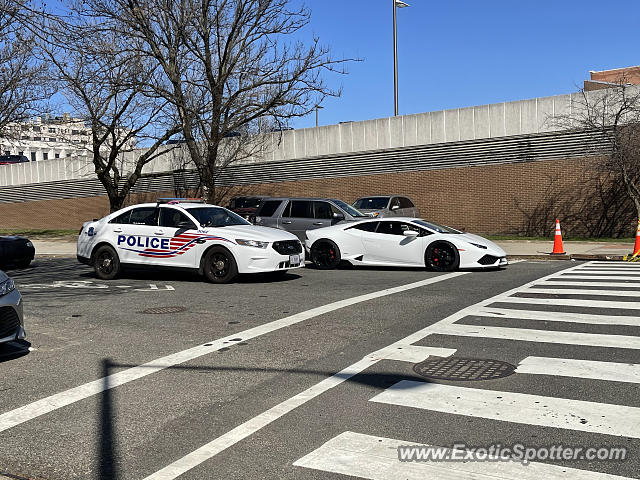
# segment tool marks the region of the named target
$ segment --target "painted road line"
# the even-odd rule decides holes
[[[640,268],[640,265],[635,263],[610,261],[592,261],[587,264],[581,266],[606,266],[625,267],[633,269],[634,268]]]
[[[619,316],[573,313],[549,311],[521,310],[485,307],[476,310],[473,314],[475,316],[498,318],[506,318],[561,322],[610,325],[619,325],[640,326],[640,317],[632,316]]]
[[[518,373],[584,378],[631,383],[640,383],[640,364],[633,364],[558,358],[542,357],[531,356],[522,360],[515,371]]]
[[[632,273],[640,271],[640,270],[637,266],[634,270],[627,267],[620,265],[616,266],[592,265],[590,266],[582,267],[577,270],[584,271],[609,270],[618,272],[622,272],[626,271]]]
[[[518,328],[456,324],[452,325],[441,325],[432,333],[444,335],[487,338],[532,342],[565,344],[611,348],[640,349],[640,336],[634,336],[599,334],[575,332],[553,331]]]
[[[371,354],[360,361],[350,366],[338,373],[322,381],[249,420],[153,474],[143,480],[170,480],[178,477],[203,462],[218,454],[312,399],[339,385],[345,381],[362,372],[379,361],[385,359],[393,359],[394,353],[387,347]],[[448,356],[455,353],[455,349],[428,348],[422,352],[430,351],[438,356]],[[422,361],[427,357],[421,357]]]
[[[569,273],[556,277],[563,280],[572,280],[576,279],[587,280],[617,280],[622,281],[624,280],[640,282],[640,275],[636,276],[618,275],[584,275],[583,272],[578,272],[576,273]]]
[[[415,381],[402,380],[374,397],[369,401],[446,413],[523,424],[574,430],[609,435],[640,438],[640,408],[613,404],[608,404],[571,399],[471,388]]]
[[[466,272],[457,272],[443,275],[342,300],[308,310],[240,332],[193,347],[111,375],[50,396],[0,415],[0,432],[37,417],[97,394],[105,390],[119,386],[182,363],[187,362],[240,342],[255,338],[343,308],[367,301],[441,282],[466,274]]]
[[[636,271],[622,270],[624,271],[616,270],[593,270],[586,268],[580,268],[575,271],[576,275],[627,275],[634,278],[640,278],[640,271]],[[573,275],[569,273],[565,275],[567,276]]]
[[[609,282],[596,282],[574,281],[569,281],[561,280],[557,281],[553,280],[549,280],[539,284],[533,285],[536,287],[541,285],[546,287],[559,285],[562,286],[570,286],[593,287],[600,287],[623,288],[631,289],[634,288],[639,290],[636,291],[640,292],[640,283]]]
[[[429,356],[448,357],[454,354],[457,350],[453,349],[419,346],[406,344],[404,345],[398,345],[379,350],[375,355],[381,359],[392,360],[414,363],[418,363],[426,360]]]
[[[347,431],[333,438],[317,449],[293,463],[294,466],[374,480],[460,480],[464,479],[487,480],[632,480],[625,477],[575,469],[558,465],[534,462],[524,464],[512,461],[499,461],[495,457],[463,462],[425,460],[415,461],[399,461],[398,447],[416,446],[425,448],[425,445],[406,441],[368,435]],[[435,447],[446,455],[450,455],[451,449],[444,447]]]
[[[640,309],[640,302],[630,302],[614,301],[594,300],[572,299],[564,299],[554,298],[550,299],[542,298],[520,297],[508,297],[494,301],[494,303],[507,303],[530,304],[542,305],[561,306],[583,307],[596,308],[623,309]]]
[[[368,356],[339,373],[321,382],[315,386],[287,400],[204,445],[195,451],[177,460],[168,466],[149,476],[144,480],[172,480],[189,470],[212,458],[234,444],[248,437],[281,416],[285,415],[298,406],[307,402],[354,375],[361,372],[383,359],[389,358],[390,352],[400,347],[415,343],[432,333],[434,328],[443,324],[450,324],[468,315],[479,308],[495,302],[516,292],[521,288],[527,287],[536,282],[559,275],[557,272],[538,279],[465,308],[392,344]],[[576,266],[564,271],[571,271]]]
[[[613,296],[636,297],[640,298],[640,291],[603,290],[601,289],[560,289],[545,287],[547,286],[541,287],[537,285],[527,289],[522,290],[518,293],[530,294],[534,293],[547,294],[572,295],[582,295],[605,296]]]

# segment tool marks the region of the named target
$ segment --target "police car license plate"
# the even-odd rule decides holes
[[[296,266],[300,264],[300,256],[298,255],[290,255],[290,262],[289,262],[291,266]]]

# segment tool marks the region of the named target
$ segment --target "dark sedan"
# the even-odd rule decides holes
[[[12,266],[10,267],[26,268],[34,258],[35,254],[35,249],[33,243],[26,238],[17,236],[0,236],[0,266],[5,267]]]

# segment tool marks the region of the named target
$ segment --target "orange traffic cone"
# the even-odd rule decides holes
[[[567,253],[564,250],[561,231],[560,224],[558,219],[556,219],[556,227],[555,231],[554,244],[553,248],[552,255],[558,255],[560,254],[563,255]]]
[[[635,256],[640,254],[640,218],[638,221],[638,225],[636,233],[634,249],[633,254]]]

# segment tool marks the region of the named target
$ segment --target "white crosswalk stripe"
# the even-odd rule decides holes
[[[557,281],[553,279],[545,282],[541,282],[539,285],[546,287],[551,286],[571,286],[594,287],[606,287],[615,288],[613,287],[632,289],[640,289],[640,284],[636,283],[616,282],[596,282],[562,281],[564,280]]]
[[[551,311],[540,311],[484,307],[476,310],[471,314],[483,317],[521,319],[543,321],[592,324],[636,326],[640,326],[640,316],[627,316],[621,315],[617,316],[611,315],[600,315]]]
[[[640,350],[640,336],[576,331],[541,330],[542,322],[566,323],[578,328],[577,324],[617,327],[640,327],[640,316],[623,310],[640,310],[640,301],[630,301],[640,294],[640,264],[605,262],[591,262],[536,281],[463,310],[461,314],[432,325],[411,340],[431,347],[408,345],[406,353],[397,355],[397,360],[411,362],[413,358],[425,357],[419,349],[440,347],[436,338],[429,344],[430,335],[513,341],[516,351],[521,343],[570,345],[604,349],[603,361],[581,358],[560,358],[541,356],[527,356],[519,361],[515,374],[586,379],[597,382],[637,385],[640,381],[640,363],[616,362],[617,349]],[[488,390],[481,386],[464,384],[453,385],[407,380],[401,380],[369,399],[373,403],[428,412],[480,418],[493,422],[503,422],[625,438],[640,438],[640,408],[632,406],[524,392]],[[410,442],[346,431],[328,441],[296,462],[296,466],[375,480],[408,479],[519,479],[620,479],[624,477],[538,462],[526,466],[513,462],[441,462],[435,461],[399,462],[397,447]],[[513,326],[496,326],[488,323],[495,320],[520,322]],[[591,296],[621,297],[622,301],[587,299]],[[565,295],[576,298],[542,298],[542,295]],[[474,317],[476,325],[464,324],[466,317]],[[520,329],[526,319],[536,322]],[[565,309],[580,309],[577,314]]]
[[[409,462],[399,462],[398,448],[413,445],[411,442],[367,435],[347,431],[335,437],[316,450],[295,462],[296,466],[374,480],[499,480],[629,480],[624,477],[593,472],[544,463],[532,462],[526,465],[520,463],[495,461],[487,462],[447,462],[428,460]],[[436,447],[446,455],[451,449]]]
[[[632,383],[640,383],[640,364],[633,364],[572,359],[541,357],[532,357],[526,358],[520,362],[515,373],[561,376],[574,377]]]
[[[590,274],[585,274],[585,270],[576,270],[575,273],[570,273],[564,274],[556,278],[571,280],[577,279],[588,280],[613,280],[622,281],[624,280],[636,282],[640,281],[640,275],[636,275],[634,276],[626,273],[622,275],[608,274],[603,275],[597,274],[596,275]]]
[[[538,286],[526,289],[523,289],[521,293],[528,294],[543,294],[566,295],[582,295],[605,296],[615,296],[636,297],[640,297],[640,291],[631,291],[591,289],[565,289],[551,288],[545,285],[541,287]]]
[[[610,435],[640,438],[640,408],[570,399],[448,385],[406,380],[402,380],[371,399],[374,402],[405,406],[446,413],[533,425],[561,428]]]

